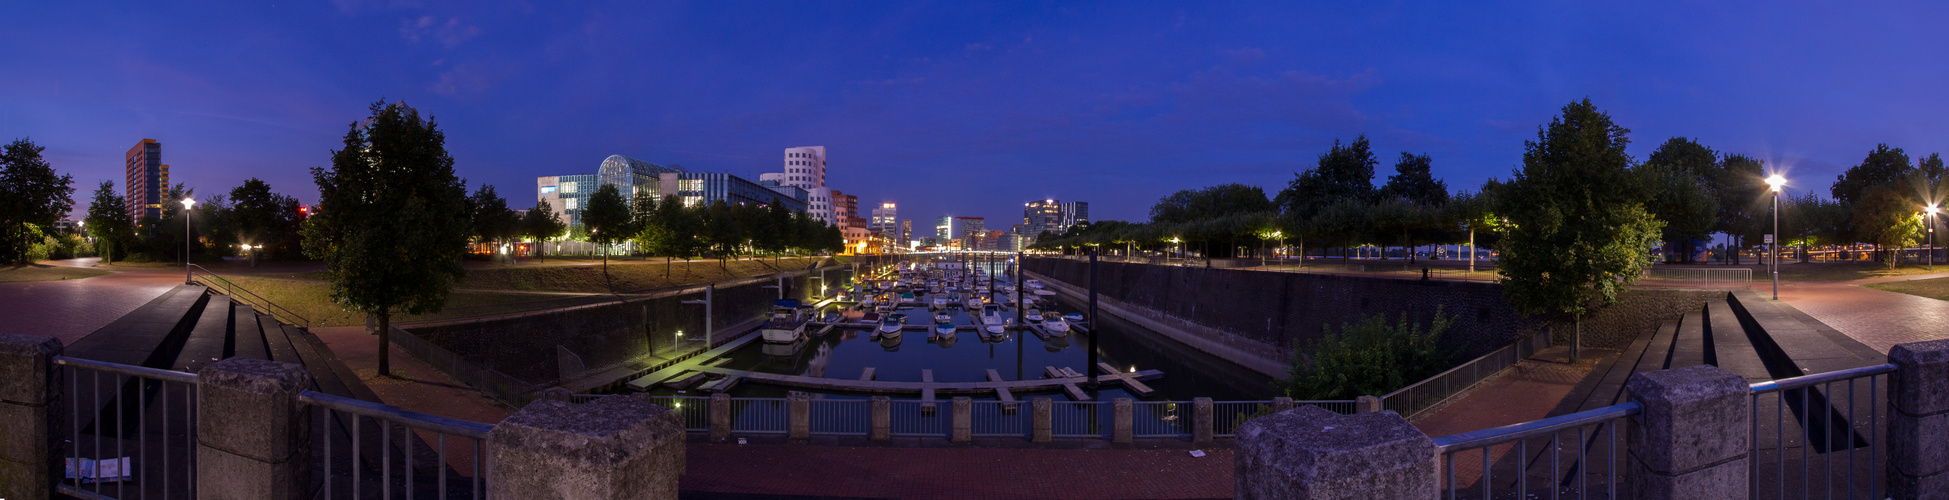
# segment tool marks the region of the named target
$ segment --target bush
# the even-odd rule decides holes
[[[1363,395],[1380,396],[1449,369],[1449,354],[1437,346],[1438,337],[1451,325],[1453,317],[1444,315],[1439,306],[1425,332],[1420,323],[1410,323],[1405,312],[1391,325],[1385,315],[1376,315],[1354,324],[1344,324],[1336,335],[1328,325],[1324,336],[1308,344],[1294,343],[1296,363],[1290,368],[1288,378],[1274,382],[1276,389],[1297,400],[1349,400]]]
[[[70,235],[51,235],[41,238],[40,242],[29,245],[27,253],[29,261],[58,260],[75,258],[82,245],[80,238]]]

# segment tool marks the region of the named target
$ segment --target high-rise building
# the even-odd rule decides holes
[[[843,230],[855,228],[865,232],[868,228],[868,223],[866,219],[859,216],[858,205],[858,197],[854,195],[848,195],[838,190],[831,190],[834,220],[837,225]]]
[[[869,229],[890,239],[897,239],[897,204],[893,202],[883,202],[880,206],[872,210]]]
[[[687,206],[706,205],[719,200],[734,204],[766,204],[777,202],[794,211],[806,211],[807,199],[803,191],[793,187],[782,189],[769,188],[731,174],[707,172],[690,172],[677,165],[662,165],[613,154],[601,163],[596,174],[578,174],[537,177],[538,199],[547,202],[571,228],[580,227],[582,220],[580,216],[590,197],[602,184],[615,185],[629,204],[639,195],[658,196],[660,201],[680,201]]]
[[[1059,226],[1063,230],[1080,225],[1086,225],[1090,223],[1088,202],[1076,201],[1061,203],[1061,222]]]
[[[145,217],[161,217],[163,205],[169,203],[169,165],[161,163],[160,145],[158,141],[146,138],[141,140],[126,153],[125,208],[134,220],[139,221]]]
[[[912,228],[912,223],[911,219],[903,219],[900,223],[899,233],[897,236],[897,240],[904,244],[909,240],[913,239],[914,235]]]
[[[808,192],[808,213],[815,218],[830,225],[843,223],[836,218],[833,193],[826,187],[826,150],[824,146],[788,147],[784,152],[784,171],[780,173],[765,173],[760,175],[760,181],[775,181],[778,185],[798,187]]]
[[[985,218],[981,217],[955,217],[956,234],[952,235],[955,237],[960,237],[972,234],[985,234]]]
[[[936,229],[934,236],[937,240],[951,239],[957,237],[958,233],[955,229],[956,218],[952,216],[942,216],[937,218]]]
[[[1060,233],[1062,230],[1060,226],[1061,222],[1062,208],[1061,204],[1054,199],[1026,202],[1024,219],[1025,235],[1032,241],[1044,232]]]

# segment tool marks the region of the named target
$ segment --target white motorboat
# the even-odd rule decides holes
[[[938,312],[934,315],[934,319],[936,323],[943,323],[952,321],[952,317],[945,312]]]
[[[1044,287],[1043,283],[1039,280],[1035,279],[1030,279],[1025,281],[1025,286],[1036,289],[1040,289]]]
[[[1044,317],[1041,311],[1033,308],[1028,308],[1024,313],[1025,321],[1036,322],[1044,322]]]
[[[1044,318],[1042,323],[1045,329],[1053,333],[1068,332],[1070,329],[1069,323],[1059,316],[1049,315]]]
[[[901,334],[904,326],[905,315],[901,314],[892,314],[881,319],[878,331],[882,337],[892,336],[897,337]]]
[[[1083,314],[1079,312],[1073,312],[1062,315],[1062,317],[1067,321],[1073,323],[1079,322],[1083,320]]]
[[[810,319],[805,309],[800,308],[798,300],[787,299],[774,301],[771,317],[760,327],[762,338],[767,343],[788,344],[801,340],[804,336],[805,328]]]
[[[972,311],[983,307],[984,302],[981,295],[975,295],[968,298],[963,305],[965,309]]]
[[[930,297],[930,307],[936,309],[942,309],[947,307],[949,303],[948,297],[936,294]]]
[[[934,331],[937,337],[953,337],[956,333],[956,326],[949,322],[937,322],[934,326]]]

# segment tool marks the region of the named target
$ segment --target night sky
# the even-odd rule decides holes
[[[830,152],[829,186],[861,196],[862,208],[895,200],[919,230],[942,214],[988,216],[991,229],[1020,221],[1022,201],[1046,198],[1090,201],[1096,219],[1142,220],[1152,202],[1176,190],[1236,181],[1277,191],[1338,138],[1371,137],[1385,178],[1399,152],[1427,153],[1452,189],[1473,189],[1490,177],[1508,178],[1527,140],[1567,102],[1587,96],[1632,133],[1638,159],[1668,137],[1690,136],[1717,150],[1754,155],[1786,170],[1795,191],[1825,191],[1835,176],[1882,141],[1916,153],[1945,152],[1949,37],[1943,5],[1887,7],[1865,3],[1695,2],[1511,2],[1480,9],[1477,2],[1054,3],[746,2],[511,3],[336,0],[184,7],[170,2],[8,2],[0,12],[0,140],[32,137],[59,171],[75,174],[79,211],[98,181],[122,181],[123,153],[141,138],[159,139],[173,178],[208,194],[227,191],[253,175],[309,203],[317,198],[307,169],[325,165],[347,129],[375,99],[402,99],[440,122],[462,178],[494,185],[518,207],[532,206],[535,176],[591,172],[610,154],[748,176],[781,169],[783,148],[824,144]]]

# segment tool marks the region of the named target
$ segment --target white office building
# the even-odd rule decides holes
[[[784,171],[779,173],[765,173],[760,175],[760,181],[770,181],[782,186],[797,187],[806,191],[808,195],[808,214],[830,225],[838,223],[834,210],[833,197],[830,190],[826,185],[826,150],[824,146],[788,147],[784,152]]]

